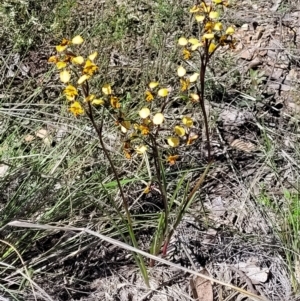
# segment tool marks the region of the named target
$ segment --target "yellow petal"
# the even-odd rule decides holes
[[[159,88],[158,95],[158,96],[162,97],[166,97],[167,96],[169,92],[168,89],[164,88],[160,89]]]
[[[90,76],[89,76],[85,74],[83,75],[78,79],[77,83],[80,85],[81,84],[90,78]]]
[[[94,99],[93,101],[92,99],[92,104],[95,105],[100,105],[104,104],[104,100],[102,99]]]
[[[235,32],[234,28],[232,27],[228,27],[226,31],[226,34],[231,35]]]
[[[147,151],[147,147],[144,145],[142,145],[140,146],[135,149],[138,154],[143,154]]]
[[[150,82],[149,84],[149,88],[152,89],[153,89],[159,85],[159,83],[157,82]]]
[[[184,46],[188,44],[188,40],[184,37],[180,37],[182,38],[179,38],[178,43],[180,46]]]
[[[198,140],[198,135],[194,133],[190,133],[189,137],[187,141],[186,145],[191,145],[197,138]]]
[[[215,11],[211,11],[209,14],[209,18],[213,19],[217,19],[219,17],[219,13]]]
[[[217,31],[221,31],[223,28],[223,26],[221,22],[217,22],[216,24],[215,22],[213,29]]]
[[[121,131],[122,133],[126,133],[128,131],[125,127],[121,125]]]
[[[206,12],[206,13],[211,11],[211,5],[209,4],[204,3],[206,2],[201,2],[200,6],[201,6],[204,12]]]
[[[143,191],[144,194],[148,194],[151,190],[150,186],[148,184],[145,189]]]
[[[109,84],[105,84],[102,88],[102,92],[106,95],[111,95],[112,94],[112,90],[110,85]]]
[[[71,61],[73,62],[71,63],[78,64],[79,65],[84,63],[84,58],[81,56],[76,56],[78,57],[73,57]]]
[[[195,15],[195,18],[197,22],[203,22],[205,18],[205,16],[201,15]]]
[[[216,4],[221,4],[223,0],[211,0]]]
[[[59,52],[63,52],[68,46],[67,45],[61,46],[63,45],[59,45],[57,46],[56,47],[56,51]]]
[[[180,66],[179,66],[177,70],[177,74],[179,77],[183,77],[186,73],[186,71],[184,67]]]
[[[91,102],[94,98],[95,100],[95,95],[93,94],[88,95],[86,98],[85,96],[84,102]]]
[[[168,144],[172,147],[177,147],[179,145],[180,141],[181,140],[177,137],[169,137],[167,140]]]
[[[92,61],[98,56],[98,52],[93,52],[92,54],[87,57]]]
[[[164,115],[161,113],[156,113],[153,117],[153,124],[157,125],[161,125],[163,123],[164,119]]]
[[[188,127],[192,127],[193,126],[193,122],[192,118],[188,117],[183,117],[182,120],[183,124],[187,126]]]
[[[58,57],[54,56],[51,56],[48,60],[49,63],[57,63],[59,61]]]
[[[75,36],[72,40],[72,44],[78,45],[82,44],[84,40],[83,39],[80,35]]]
[[[198,102],[200,98],[198,94],[192,93],[190,95],[192,99],[192,101],[197,102]]]
[[[174,130],[177,135],[181,137],[185,135],[185,129],[183,127],[179,126],[176,126],[175,125]]]
[[[197,43],[199,44],[195,44],[191,46],[191,50],[194,51],[200,47],[204,46],[203,45],[203,43]]]
[[[201,47],[203,45],[198,39],[194,38],[190,38],[189,41],[189,43],[193,44],[192,45],[191,50],[194,51],[199,47]]]
[[[189,82],[196,82],[199,76],[199,73],[196,73],[192,74],[189,78]]]
[[[144,119],[148,117],[150,115],[150,111],[149,108],[143,107],[145,108],[142,108],[139,112],[139,116]]]
[[[179,155],[171,155],[167,157],[167,163],[168,161],[170,165],[174,165],[179,158]]]
[[[148,135],[150,132],[150,130],[148,126],[142,125],[137,125],[137,128],[136,129],[140,131],[142,135]],[[148,120],[147,121],[148,123]]]
[[[209,50],[208,48],[209,53],[211,53],[216,49],[216,45],[214,43],[210,43]]]
[[[204,34],[203,37],[205,39],[210,40],[214,38],[214,34],[212,33],[206,33],[208,34]]]
[[[190,13],[194,13],[199,11],[201,9],[196,5],[195,5],[190,9]]]
[[[66,95],[66,99],[69,101],[74,101],[75,100],[75,96],[73,95]]]
[[[187,41],[193,45],[198,44],[201,42],[197,39],[195,38],[191,38]]]
[[[65,68],[67,65],[67,63],[65,62],[60,61],[56,63],[56,66],[58,70]]]
[[[68,83],[70,81],[71,75],[69,71],[65,70],[64,70],[60,72],[60,80],[64,83]]]

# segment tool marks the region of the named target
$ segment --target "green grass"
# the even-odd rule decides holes
[[[128,230],[122,223],[122,219],[114,206],[120,203],[112,197],[117,189],[116,183],[86,118],[74,121],[69,115],[60,95],[61,88],[56,83],[56,74],[44,66],[43,74],[37,76],[43,81],[39,85],[31,78],[26,78],[16,86],[17,79],[21,74],[17,71],[13,78],[5,78],[4,98],[1,98],[1,161],[9,164],[9,170],[1,180],[1,195],[5,196],[1,203],[1,227],[15,219],[33,220],[40,223],[70,223],[77,226],[100,225],[102,233],[112,236],[128,235]],[[94,85],[98,87],[107,82],[111,82],[120,89],[119,93],[125,94],[124,105],[134,102],[138,103],[137,98],[144,97],[145,87],[150,80],[156,78],[167,83],[165,76],[174,67],[167,63],[170,57],[164,57],[166,46],[166,33],[182,13],[181,6],[173,6],[165,1],[161,1],[153,6],[146,7],[146,13],[141,13],[135,6],[125,5],[115,6],[112,2],[102,6],[95,3],[93,12],[83,3],[72,1],[65,1],[58,3],[49,1],[43,8],[44,14],[40,14],[41,6],[33,1],[10,3],[1,11],[5,17],[1,26],[8,29],[3,32],[2,39],[9,37],[9,48],[13,48],[14,53],[21,53],[20,63],[26,63],[27,56],[32,51],[50,56],[52,52],[51,48],[64,36],[69,37],[79,33],[85,36],[89,43],[85,51],[90,52],[97,49],[102,55],[99,67],[101,72],[95,79]],[[119,134],[110,128],[106,128],[105,142],[113,148],[112,154],[119,167],[119,173],[123,174],[121,182],[126,191],[139,191],[136,196],[140,195],[143,189],[140,181],[149,181],[144,164],[134,162],[138,167],[138,174],[119,152],[121,144],[116,144]],[[26,231],[15,231],[6,235],[5,239],[14,245],[24,257],[32,249],[32,245],[46,240],[49,235],[42,232]],[[135,229],[143,230],[156,227],[157,214],[133,214]],[[67,244],[63,243],[54,248],[45,249],[41,261],[47,261],[48,255],[58,250],[70,251],[76,249],[77,240],[69,240]],[[18,265],[15,252],[1,244],[0,260]],[[110,67],[112,49],[116,54],[116,66]],[[11,53],[5,57],[7,64],[11,64],[15,54]],[[46,130],[48,135],[46,139],[36,136],[42,130]],[[81,242],[81,246],[89,246],[92,242],[88,239]],[[174,60],[176,51],[172,46],[170,54]],[[149,64],[151,51],[155,56],[153,61]],[[140,41],[144,44],[143,48],[135,48]],[[34,137],[31,142],[24,139],[30,135]],[[35,272],[36,263],[28,267]],[[9,288],[5,282],[3,288],[9,292]],[[10,292],[17,298],[19,292]],[[122,170],[133,170],[127,174]],[[28,14],[32,15],[32,19],[28,20]],[[169,42],[174,43],[175,36]],[[3,276],[7,271],[1,271]]]
[[[114,1],[48,1],[41,3],[31,0],[5,0],[0,9],[0,42],[4,55],[0,66],[2,74],[0,81],[0,164],[8,165],[8,170],[0,180],[0,214],[0,229],[12,220],[24,220],[37,223],[66,226],[86,227],[113,238],[130,241],[129,234],[115,176],[100,146],[94,131],[86,116],[76,119],[70,115],[62,93],[63,85],[59,84],[57,72],[45,63],[63,37],[70,38],[77,34],[84,36],[86,43],[78,48],[87,55],[96,50],[101,54],[97,62],[100,70],[92,81],[92,92],[98,93],[104,83],[112,83],[117,95],[122,98],[122,105],[128,112],[128,117],[133,119],[138,116],[137,112],[144,105],[144,93],[149,82],[156,80],[175,91],[179,89],[176,69],[181,62],[178,48],[175,46],[179,37],[195,29],[191,23],[188,11],[190,1],[168,0],[145,1],[140,3],[130,0],[118,4]],[[159,204],[152,202],[148,213],[143,193],[145,187],[156,174],[151,157],[143,160],[138,156],[126,161],[122,152],[122,136],[110,122],[111,115],[98,109],[95,117],[97,122],[104,116],[104,141],[116,165],[122,187],[129,201],[133,226],[140,248],[149,251],[152,242],[142,243],[139,236],[148,235],[153,236],[163,228]],[[48,277],[61,282],[59,271],[48,269],[51,265],[68,256],[75,261],[71,254],[99,247],[99,242],[94,238],[80,235],[68,236],[58,232],[5,228],[0,237],[13,245],[24,260],[33,280]],[[280,220],[280,225],[273,220],[275,234],[281,241],[291,275],[299,247],[299,195],[294,191],[281,189],[285,204],[273,200],[272,191],[262,184],[257,202],[260,208],[266,215],[270,212]],[[239,108],[248,108],[259,92],[260,74],[253,72],[245,79],[235,72],[235,59],[229,53],[221,58],[215,58],[212,69],[208,71],[207,91],[208,99],[218,103],[231,97],[229,92],[231,85],[250,97],[246,100],[239,96],[234,100]],[[181,165],[165,168],[163,177],[168,191],[170,216],[170,223],[174,224],[187,196],[205,168],[205,160],[199,155],[200,143],[193,148],[184,148],[180,151],[183,158]],[[30,294],[31,288],[24,276],[14,276],[14,287],[7,277],[23,266],[14,249],[0,242],[0,294],[9,294],[16,300],[22,300],[25,293]],[[260,138],[263,151],[261,160],[278,172],[276,147],[273,140],[276,135],[264,123],[262,118]],[[167,120],[181,120],[178,116],[195,113],[197,107],[187,103],[183,96],[175,96]],[[14,64],[16,54],[20,55],[19,65],[38,66],[41,71],[24,75]],[[86,285],[87,281],[70,272],[65,279],[78,285]],[[203,209],[197,218],[207,226],[209,221]],[[196,125],[200,135],[202,120],[201,113],[196,113]],[[14,77],[6,77],[9,66],[13,66]],[[11,264],[16,270],[3,268],[1,262]],[[193,200],[202,208],[202,196]],[[42,129],[49,135],[45,138],[38,137]],[[30,134],[34,140],[26,141]],[[217,116],[218,112],[214,111],[210,114]],[[159,220],[162,227],[157,230]],[[297,288],[294,276],[293,285]],[[228,74],[222,72],[228,68]],[[293,156],[298,163],[297,155]],[[156,189],[157,181],[153,181]]]

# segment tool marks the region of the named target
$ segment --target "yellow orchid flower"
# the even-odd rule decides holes
[[[182,92],[186,91],[189,87],[190,86],[190,82],[189,79],[182,79],[181,77],[180,82],[181,86],[181,90]]]
[[[63,92],[66,96],[67,100],[72,101],[74,101],[76,96],[78,95],[78,92],[76,88],[72,85],[68,85],[68,87],[67,85]]]
[[[91,76],[98,70],[98,66],[93,63],[90,59],[87,59],[87,60],[85,64],[83,69],[83,73],[88,75]]]
[[[145,93],[145,98],[147,102],[150,102],[154,100],[154,97],[152,93],[150,92],[152,91],[147,90]]]
[[[121,107],[121,105],[118,98],[119,97],[113,96],[110,97],[110,102],[111,106],[115,109],[117,109]]]
[[[188,49],[184,48],[182,51],[183,59],[185,60],[189,60],[191,57],[191,53]]]
[[[171,155],[167,157],[167,161],[170,165],[174,165],[179,158],[179,155]]]
[[[79,102],[75,101],[77,102],[75,102],[70,106],[69,111],[75,115],[76,118],[79,114],[80,115],[84,114],[84,110]]]

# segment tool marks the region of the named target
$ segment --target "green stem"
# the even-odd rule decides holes
[[[159,188],[161,192],[162,198],[165,214],[165,220],[166,222],[164,228],[163,234],[165,234],[167,226],[168,214],[168,205],[166,191],[165,182],[162,177],[161,170],[160,162],[161,158],[160,158],[156,142],[155,137],[154,137],[151,135],[153,155],[154,155],[154,163],[156,171],[158,182]]]
[[[176,220],[171,229],[165,241],[163,249],[163,255],[166,255],[168,245],[171,239],[183,216],[189,205],[199,188],[203,183],[210,168],[212,164],[212,162],[210,162],[207,166],[205,170],[201,176],[198,180],[196,184],[192,190],[186,198],[182,207],[181,207],[180,211],[177,216]]]

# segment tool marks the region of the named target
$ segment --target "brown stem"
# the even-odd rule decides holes
[[[128,204],[125,196],[123,190],[119,177],[118,173],[112,160],[109,153],[106,148],[103,139],[102,135],[103,125],[103,117],[99,126],[96,124],[93,113],[91,104],[92,103],[88,102],[88,108],[87,115],[89,118],[97,134],[100,144],[105,155],[108,160],[113,172],[120,192],[122,201],[126,214],[129,225],[132,227],[132,222],[129,211],[128,206]],[[88,97],[89,93],[89,85],[87,80],[82,86],[82,89],[85,97]]]
[[[89,110],[88,114],[87,114],[93,126],[97,133],[98,138],[105,155],[108,160],[111,167],[117,183],[119,191],[120,191],[122,201],[126,214],[128,222],[132,227],[132,222],[129,211],[128,206],[128,204],[125,196],[123,190],[119,177],[118,173],[108,151],[107,150],[104,143],[102,135],[103,123],[103,119],[102,117],[101,122],[99,126],[98,127],[94,119],[94,117],[92,111],[92,107],[89,101],[88,104]]]
[[[96,124],[93,113],[92,106],[90,102],[88,102],[88,109],[86,113],[92,124],[92,125],[96,132],[101,146],[104,153],[109,162],[110,166],[111,167],[117,183],[120,194],[121,194],[122,204],[125,210],[126,218],[127,218],[129,234],[133,245],[136,248],[138,248],[138,244],[134,234],[131,216],[129,210],[128,204],[125,196],[123,190],[118,173],[108,151],[107,150],[104,143],[102,133],[104,119],[102,115],[101,121],[99,126]],[[133,256],[135,257],[143,275],[146,285],[150,288],[149,280],[144,261],[141,255],[137,253],[137,257],[133,252]],[[87,81],[86,84],[82,86],[83,88],[84,96],[87,97],[89,92],[89,86]]]
[[[204,48],[205,52],[203,57],[201,56],[200,76],[200,93],[198,90],[198,94],[200,94],[200,104],[204,119],[204,124],[205,128],[206,136],[208,151],[208,160],[210,163],[211,159],[211,149],[210,138],[208,121],[207,114],[205,107],[204,95],[205,93],[205,76],[207,64],[209,60],[208,49],[209,46],[207,42],[206,43]]]

